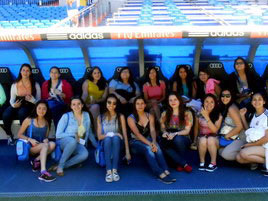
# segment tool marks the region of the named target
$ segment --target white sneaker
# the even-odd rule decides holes
[[[119,181],[120,179],[120,177],[118,173],[117,172],[113,172],[112,177],[113,175],[113,181]]]
[[[111,173],[107,173],[105,179],[105,181],[109,183],[113,181],[113,175]]]

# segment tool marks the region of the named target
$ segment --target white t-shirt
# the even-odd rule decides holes
[[[261,138],[254,140],[258,140],[263,137],[265,134],[265,130],[267,130],[268,128],[268,110],[267,109],[260,115],[258,116],[257,117],[255,113],[250,123],[250,128],[264,129],[262,130],[264,130],[263,135],[263,136],[259,136]],[[263,144],[263,147],[267,149],[268,147],[268,143]],[[257,137],[257,135],[255,134],[256,136],[254,137]]]
[[[255,113],[250,123],[250,128],[262,128],[266,130],[267,128],[268,130],[268,110],[266,109],[261,115],[257,116],[256,115]]]

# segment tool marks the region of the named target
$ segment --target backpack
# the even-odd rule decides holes
[[[54,161],[58,162],[60,160],[62,153],[62,151],[60,147],[60,139],[57,139],[56,141],[56,145],[55,150],[51,153],[51,157]],[[65,128],[64,131],[65,132],[67,128],[69,121],[69,113],[67,113],[67,123]]]
[[[16,144],[16,153],[19,161],[25,161],[29,159],[29,155],[31,147],[31,144],[26,140],[22,139],[18,139],[17,143]],[[33,137],[32,136],[32,132],[33,120],[31,120],[31,123],[29,128],[30,128],[29,138]]]
[[[95,159],[96,163],[102,167],[105,167],[106,164],[105,159],[104,148],[104,144],[103,140],[99,140],[98,143],[97,147],[94,154],[95,155]],[[100,119],[102,126],[102,130],[104,133],[103,128],[102,115],[101,114]]]

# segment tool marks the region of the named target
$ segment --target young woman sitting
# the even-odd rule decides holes
[[[97,143],[93,133],[92,132],[92,123],[89,114],[85,105],[80,97],[73,97],[71,100],[71,111],[63,115],[58,124],[56,133],[56,137],[59,142],[62,153],[59,163],[57,167],[53,167],[53,170],[56,170],[59,176],[64,176],[64,169],[81,163],[87,159],[88,155],[88,151],[86,147],[88,140],[89,139],[94,147],[96,147]]]
[[[38,179],[46,182],[50,182],[55,180],[56,178],[49,173],[46,169],[47,156],[55,149],[55,142],[49,141],[48,136],[51,123],[51,116],[49,108],[47,102],[41,100],[36,103],[33,111],[31,115],[23,121],[22,125],[18,132],[18,138],[26,140],[31,144],[30,154],[36,158],[31,161],[32,166],[32,170],[35,172],[39,170],[41,171],[41,173],[38,178]]]
[[[158,71],[157,71],[155,67],[150,67],[147,71],[146,79],[146,83],[143,85],[143,89],[144,97],[147,103],[147,107],[149,108],[151,113],[155,115],[157,121],[158,120],[160,119],[160,107],[163,100],[165,100],[166,96],[166,86],[164,81],[159,79]]]
[[[174,163],[176,167],[177,171],[181,171],[192,172],[192,167],[188,163],[186,159],[186,154],[191,142],[189,134],[191,130],[193,123],[193,117],[191,112],[185,109],[183,102],[181,97],[176,94],[177,93],[172,92],[168,97],[168,107],[166,111],[162,113],[160,123],[161,121],[161,125],[162,135],[161,144],[165,153],[171,158]]]
[[[145,157],[151,169],[156,176],[164,183],[168,184],[176,181],[176,179],[169,176],[170,174],[168,167],[165,160],[161,149],[157,143],[156,139],[155,122],[154,116],[144,111],[146,106],[145,99],[139,96],[134,101],[134,109],[133,113],[127,118],[128,124],[132,132],[131,133],[132,140],[131,138],[130,144],[133,150],[138,153]]]
[[[97,122],[97,128],[98,140],[103,140],[104,144],[104,148],[106,167],[106,176],[105,178],[106,182],[119,181],[120,177],[118,173],[118,163],[119,163],[121,143],[124,141],[126,158],[129,162],[131,159],[129,148],[127,133],[126,122],[124,115],[120,114],[118,111],[118,100],[114,94],[109,94],[106,101],[106,111],[98,117]]]
[[[219,111],[219,110],[216,97],[212,94],[206,94],[203,103],[203,107],[200,114],[198,116],[196,120],[195,128],[194,133],[195,131],[195,139],[196,141],[198,135],[198,145],[199,155],[200,161],[199,170],[203,171],[205,170],[209,172],[212,172],[217,169],[216,159],[217,157],[217,150],[219,147],[219,142],[217,136],[218,131],[220,128],[222,121],[222,117]],[[207,167],[205,164],[205,158],[207,151],[209,152],[211,159],[210,163]]]

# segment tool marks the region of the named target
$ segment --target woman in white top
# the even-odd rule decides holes
[[[20,72],[18,77],[12,85],[11,87],[10,98],[10,106],[5,110],[3,114],[4,128],[6,132],[10,137],[8,142],[11,144],[14,144],[13,136],[11,131],[11,127],[12,121],[16,118],[20,119],[20,124],[22,124],[23,120],[28,116],[33,109],[34,108],[34,104],[39,100],[40,100],[41,94],[40,85],[36,82],[34,80],[31,66],[28,64],[22,64],[19,72]]]
[[[263,128],[265,131],[266,129],[265,134],[262,138],[255,142],[249,143],[243,145],[241,150],[236,157],[236,160],[240,163],[244,164],[251,163],[261,163],[261,164],[265,163],[265,149],[262,145],[268,142],[268,135],[267,131],[268,127],[268,110],[264,107],[266,102],[265,96],[264,94],[256,92],[252,97],[251,105],[255,108],[255,112],[249,126],[246,120],[245,116],[247,109],[245,108],[241,109],[240,112],[243,123],[245,129],[252,128]]]

